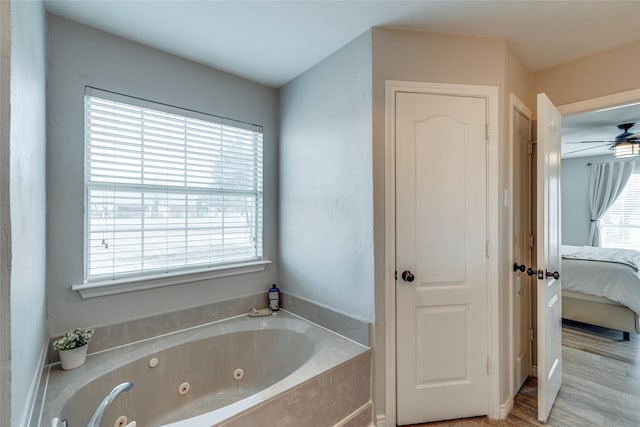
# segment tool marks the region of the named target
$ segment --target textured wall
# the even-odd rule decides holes
[[[10,63],[11,59],[10,26],[10,2],[2,1],[0,5],[0,231],[0,371],[0,425],[7,427],[10,423],[11,401],[10,365],[11,361],[10,336],[10,282],[11,266],[9,194],[9,170],[10,120]]]
[[[371,33],[367,32],[301,75],[281,89],[280,201],[280,277],[282,290],[364,321],[373,321],[373,235],[371,141]]]
[[[634,89],[640,88],[640,40],[619,47],[591,55],[534,73],[535,92],[545,92],[556,105],[561,105]]]
[[[11,5],[11,89],[10,154],[11,265],[11,426],[22,426],[27,421],[35,387],[40,376],[41,363],[46,334],[45,283],[46,195],[45,174],[46,128],[45,72],[46,68],[46,22],[43,2],[15,1]]]
[[[48,106],[49,110],[47,166],[48,194],[47,298],[50,315],[49,333],[54,335],[74,326],[106,325],[215,302],[267,290],[277,277],[277,223],[276,219],[277,125],[278,103],[277,90],[254,83],[56,16],[49,15],[49,35]],[[203,112],[262,125],[264,130],[264,257],[275,262],[263,272],[82,300],[76,292],[70,290],[70,285],[81,283],[83,279],[83,184],[83,159],[84,151],[83,98],[85,85],[91,86]]]

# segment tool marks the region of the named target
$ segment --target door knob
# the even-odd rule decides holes
[[[541,270],[537,270],[533,268],[529,267],[526,272],[528,276],[532,276],[536,275],[539,280],[543,280],[544,278],[544,272]]]
[[[518,271],[525,272],[526,266],[523,264],[519,265],[516,263],[515,262],[513,266],[513,270],[514,272]]]
[[[411,271],[407,270],[404,270],[401,276],[404,281],[406,282],[410,282],[414,281],[415,277],[413,273]]]
[[[548,271],[546,271],[545,276],[546,274],[546,278],[552,277],[557,280],[560,276],[558,272],[556,271],[552,273]]]

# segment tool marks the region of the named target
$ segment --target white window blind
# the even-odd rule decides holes
[[[601,231],[601,247],[634,249],[640,251],[640,162],[635,167],[635,168],[627,184],[618,198],[601,219],[600,223]]]
[[[151,274],[185,272],[262,259],[263,174],[262,129],[256,126],[94,89],[87,87],[85,95],[85,282]]]

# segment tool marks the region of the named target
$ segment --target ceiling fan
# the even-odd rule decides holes
[[[623,132],[616,136],[614,140],[607,141],[603,140],[569,142],[566,144],[586,144],[584,143],[595,144],[599,143],[603,145],[594,146],[574,151],[566,154],[571,154],[589,150],[606,146],[609,146],[609,149],[613,151],[614,157],[632,157],[640,155],[640,132],[633,133],[628,130],[634,127],[635,123],[623,123],[616,126]]]

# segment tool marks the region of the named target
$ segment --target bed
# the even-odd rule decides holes
[[[631,250],[598,248],[583,246],[571,246],[563,245],[561,249],[562,259],[563,318],[622,331],[625,341],[630,339],[629,333],[640,333],[640,323],[638,314],[640,310],[640,252]]]

